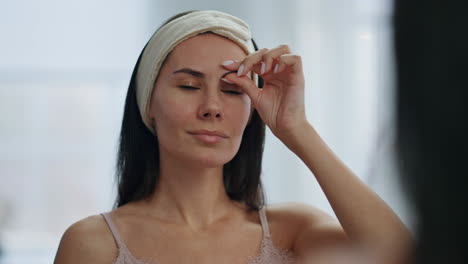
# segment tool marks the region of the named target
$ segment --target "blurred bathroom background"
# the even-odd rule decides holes
[[[159,0],[59,0],[17,0],[0,2],[0,264],[52,263],[62,234],[73,223],[87,216],[111,210],[115,196],[114,171],[118,136],[126,92],[133,67],[141,50],[156,28],[170,16],[182,11],[213,9],[236,15],[249,23],[255,40],[260,47],[270,48],[287,43],[293,52],[302,56],[306,81],[306,107],[308,119],[340,158],[391,206],[408,226],[412,227],[412,216],[399,185],[393,157],[393,56],[391,38],[392,1],[388,0],[319,0],[273,1]],[[264,157],[263,179],[268,203],[296,201],[313,205],[334,214],[313,176],[299,159],[268,131]]]

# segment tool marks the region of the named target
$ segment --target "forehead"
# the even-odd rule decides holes
[[[246,52],[237,44],[233,41],[225,37],[210,33],[203,34],[192,37],[180,43],[173,49],[167,63],[176,67],[181,65],[188,66],[194,66],[198,65],[201,67],[206,66],[210,66],[215,63],[219,65],[226,60],[240,60],[247,56]]]

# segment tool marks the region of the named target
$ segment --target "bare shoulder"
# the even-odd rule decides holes
[[[333,245],[347,241],[346,235],[338,221],[333,217],[319,208],[304,203],[294,202],[268,205],[266,212],[269,220],[274,224],[276,229],[282,231],[282,235],[288,239],[290,244],[290,248],[295,252],[299,254],[305,250],[309,251],[315,247],[322,246],[326,244]]]
[[[298,224],[324,224],[328,223],[332,224],[336,224],[337,222],[333,217],[326,213],[322,210],[318,208],[304,203],[296,202],[289,202],[287,203],[280,203],[276,204],[268,205],[266,210],[267,214],[271,217],[279,220],[283,222],[291,224],[291,222]]]
[[[101,215],[94,215],[81,220],[71,225],[64,233],[61,239],[60,244],[55,259],[54,264],[94,263],[112,263],[117,256],[117,248],[112,235],[105,221]]]

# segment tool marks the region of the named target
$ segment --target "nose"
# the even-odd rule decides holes
[[[199,116],[201,119],[210,120],[222,120],[224,117],[224,113],[222,104],[221,100],[218,95],[213,93],[214,94],[205,94],[202,102],[199,109]]]

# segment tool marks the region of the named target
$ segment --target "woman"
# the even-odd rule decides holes
[[[355,176],[329,149],[306,118],[304,108],[304,80],[300,56],[291,53],[287,45],[257,51],[247,24],[238,18],[218,11],[193,11],[177,15],[164,24],[152,37],[141,54],[134,71],[127,96],[121,133],[118,168],[119,182],[119,195],[116,209],[109,213],[89,217],[72,225],[64,234],[57,253],[55,263],[251,263],[284,263],[315,258],[324,252],[351,245],[367,246],[381,250],[400,250],[401,245],[409,240],[409,233],[393,211]],[[338,217],[339,223],[319,209],[301,204],[291,203],[266,207],[263,202],[263,193],[260,180],[261,162],[264,138],[264,123],[290,149],[302,159],[317,179]]]

